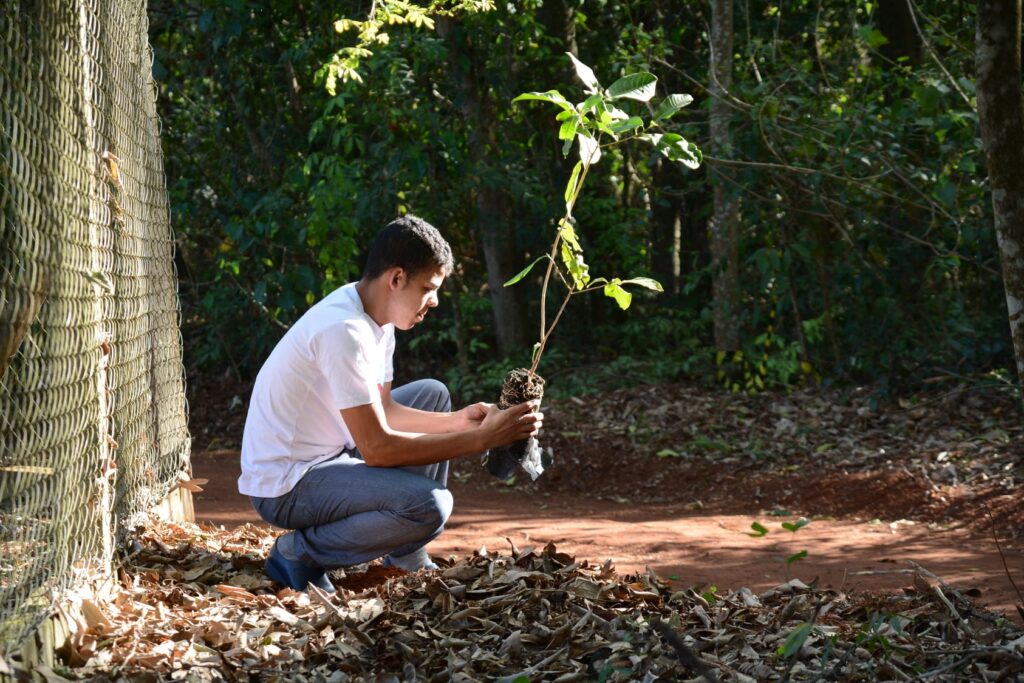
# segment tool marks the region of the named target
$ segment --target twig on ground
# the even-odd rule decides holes
[[[920,676],[920,680],[926,680],[940,675],[950,670],[965,666],[970,664],[972,660],[967,658],[963,659],[955,659],[937,668],[927,672],[922,673]]]
[[[718,679],[716,674],[711,670],[705,662],[698,657],[666,623],[656,616],[651,622],[654,629],[673,647],[680,662],[685,666],[702,676],[711,683],[717,683]]]
[[[937,598],[949,609],[952,616],[963,624],[964,630],[973,638],[975,634],[972,627],[959,613],[939,587],[950,593],[971,616],[991,624],[995,622],[995,615],[982,612],[976,609],[971,601],[959,591],[951,586],[938,576],[911,559],[908,563],[917,569],[919,574],[935,580],[939,585],[932,588]]]
[[[984,508],[990,520],[992,534],[1004,568],[1004,571],[1011,585],[1014,589],[1020,602],[1016,607],[1022,618],[1024,618],[1024,597],[1014,581],[1007,564],[1005,555],[1001,547],[997,534],[995,524],[995,519],[989,507],[984,504]]]

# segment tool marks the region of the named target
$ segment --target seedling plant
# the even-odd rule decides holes
[[[783,522],[780,526],[786,531],[790,532],[790,536],[787,546],[787,556],[784,558],[786,567],[785,577],[787,581],[790,579],[789,573],[792,565],[804,559],[808,556],[807,550],[801,550],[795,553],[791,552],[796,533],[802,528],[810,524],[811,520],[804,517],[802,517],[792,522]],[[755,520],[751,525],[752,532],[748,532],[748,535],[755,538],[760,538],[765,536],[769,533],[769,529]]]
[[[521,281],[541,262],[547,263],[541,285],[539,337],[533,348],[531,367],[513,369],[505,379],[498,406],[503,408],[523,401],[542,398],[544,381],[537,373],[539,363],[557,325],[571,300],[580,295],[601,290],[624,310],[629,308],[633,296],[628,287],[640,287],[657,292],[663,292],[662,284],[649,277],[592,277],[580,241],[578,223],[573,213],[591,168],[608,148],[635,140],[652,145],[656,152],[691,169],[696,169],[703,160],[700,150],[676,132],[662,132],[662,127],[680,110],[692,102],[690,94],[671,94],[654,105],[657,77],[648,72],[633,73],[618,79],[606,88],[602,87],[593,70],[573,55],[568,54],[583,85],[585,99],[574,104],[556,90],[522,93],[512,102],[537,101],[550,103],[560,109],[555,119],[559,122],[558,139],[563,141],[562,152],[567,158],[576,142],[579,158],[571,172],[563,194],[565,210],[558,222],[550,248],[504,284],[509,287]],[[510,446],[505,452],[491,452],[487,467],[499,477],[506,478],[520,461],[532,475],[528,462],[540,455],[534,439]],[[547,313],[551,284],[557,280],[566,289],[554,317],[549,322]],[[643,110],[631,114],[630,108]]]

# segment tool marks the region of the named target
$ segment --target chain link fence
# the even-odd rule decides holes
[[[172,239],[152,75],[145,0],[3,0],[0,4],[0,638],[0,653],[18,646],[50,613],[61,590],[109,569],[118,529],[162,499],[188,466],[189,450]]]

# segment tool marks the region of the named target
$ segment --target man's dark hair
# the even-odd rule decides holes
[[[454,264],[450,246],[435,227],[418,217],[410,214],[401,217],[389,223],[379,232],[371,245],[362,277],[365,280],[372,280],[391,268],[400,267],[411,277],[425,270],[440,269],[447,275],[451,273]]]

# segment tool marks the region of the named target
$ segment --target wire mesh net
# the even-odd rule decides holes
[[[187,466],[189,450],[172,239],[151,67],[145,0],[4,0],[0,5],[0,523],[0,651],[18,645],[52,611],[54,596],[80,578],[108,566],[117,528],[164,497]]]

